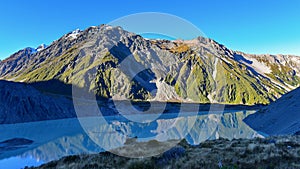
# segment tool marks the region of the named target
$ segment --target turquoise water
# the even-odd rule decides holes
[[[5,168],[9,169],[13,169],[22,168],[25,166],[38,166],[44,163],[45,162],[38,159],[31,157],[20,157],[16,156],[0,160],[0,168],[5,169]]]
[[[108,117],[102,122],[95,120],[88,120],[89,127],[82,127],[82,120],[74,119],[67,119],[27,123],[0,125],[0,169],[6,169],[23,168],[26,166],[38,166],[46,162],[58,159],[65,156],[77,154],[97,153],[101,151],[107,150],[107,146],[113,148],[122,147],[128,138],[136,138],[138,142],[142,142],[152,140],[156,140],[162,142],[174,139],[185,139],[190,145],[196,145],[208,139],[217,139],[221,137],[230,139],[237,138],[246,138],[261,137],[261,135],[252,129],[243,122],[243,119],[255,111],[240,111],[217,114],[206,114],[202,112],[201,115],[195,115],[187,114],[178,118],[175,114],[167,114],[162,116],[158,119],[152,120],[150,116],[143,116],[144,123],[133,122],[117,116],[112,117]],[[97,124],[93,124],[92,121],[97,121]]]

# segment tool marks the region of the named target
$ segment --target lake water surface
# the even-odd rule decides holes
[[[138,142],[146,142],[150,140],[156,140],[160,142],[166,142],[169,140],[176,140],[185,139],[190,145],[197,145],[208,139],[217,139],[221,137],[229,139],[238,138],[246,138],[263,137],[243,122],[243,119],[256,111],[244,110],[246,111],[228,111],[224,113],[206,114],[202,112],[197,115],[186,114],[179,117],[175,114],[165,114],[154,120],[146,120],[151,116],[143,116],[144,122],[132,122],[118,116],[114,116],[106,117],[104,122],[99,122],[96,126],[91,123],[91,128],[81,126],[82,122],[77,119],[66,119],[16,124],[0,125],[0,169],[23,168],[26,166],[37,166],[50,161],[58,159],[65,156],[79,154],[98,153],[107,149],[107,147],[114,148],[122,147],[129,138],[134,138]],[[193,122],[191,125],[190,120]]]

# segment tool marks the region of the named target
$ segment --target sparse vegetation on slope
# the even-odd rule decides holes
[[[231,141],[226,139],[213,140],[204,142],[197,146],[192,146],[183,141],[178,145],[160,155],[154,157],[137,159],[121,157],[108,152],[104,152],[99,154],[89,155],[71,156],[36,167],[40,169],[49,168],[112,168],[122,168],[126,169],[141,168],[210,168],[214,169],[221,168],[233,168],[237,169],[242,168],[260,168],[264,169],[271,168],[277,169],[286,168],[300,168],[300,151],[299,136],[285,136],[283,137],[274,137],[263,139],[259,138],[248,140],[250,139],[235,139]]]
[[[159,40],[153,41],[144,39],[140,36],[130,33],[119,28],[108,28],[107,24],[97,27],[93,27],[81,32],[77,38],[69,38],[65,35],[45,49],[37,53],[30,54],[27,50],[21,51],[0,63],[0,78],[29,83],[57,80],[67,84],[73,84],[79,87],[86,87],[100,97],[109,98],[117,95],[121,98],[128,98],[134,100],[148,100],[167,101],[174,100],[188,102],[208,103],[215,102],[230,104],[267,104],[299,85],[300,81],[299,73],[300,69],[297,65],[297,58],[290,56],[277,56],[285,58],[276,60],[274,56],[259,56],[233,52],[212,40],[201,37],[191,41],[171,41]],[[155,91],[166,94],[175,93],[172,98],[166,97],[155,97]],[[53,87],[49,85],[42,90],[50,93],[55,92],[57,86]],[[256,66],[257,62],[271,71],[262,72],[261,68]],[[120,66],[127,57],[130,62],[125,65]],[[152,73],[151,67],[159,68]],[[160,87],[167,84],[168,89]]]

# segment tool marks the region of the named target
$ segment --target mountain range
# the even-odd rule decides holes
[[[192,40],[160,40],[146,39],[139,35],[124,30],[120,27],[114,27],[107,25],[88,27],[85,31],[77,30],[66,34],[48,46],[43,44],[37,48],[25,48],[15,53],[0,62],[0,78],[1,94],[0,101],[2,105],[0,116],[4,119],[3,123],[12,123],[16,121],[7,120],[10,113],[20,117],[32,112],[38,106],[40,112],[48,112],[46,116],[51,119],[57,116],[51,112],[64,112],[60,116],[65,117],[74,116],[74,112],[71,99],[72,89],[86,89],[94,94],[100,99],[115,99],[120,100],[127,99],[138,101],[182,102],[193,103],[215,103],[253,105],[260,104],[268,104],[279,98],[284,94],[298,87],[300,83],[300,57],[289,55],[255,55],[231,50],[211,39],[202,37],[198,37]],[[19,105],[13,109],[8,109],[14,105]]]
[[[4,80],[34,84],[34,87],[43,92],[65,95],[72,95],[70,84],[87,88],[101,98],[111,98],[141,100],[172,101],[206,103],[245,104],[249,105],[260,104],[267,104],[299,86],[300,82],[300,57],[288,55],[253,55],[231,50],[213,40],[201,37],[191,40],[177,40],[173,41],[163,40],[150,40],[124,30],[120,27],[112,27],[108,25],[92,26],[83,31],[78,30],[68,33],[48,46],[43,45],[37,49],[27,48],[21,50],[0,62],[0,78]],[[148,69],[149,67],[159,69],[159,70]],[[87,81],[95,81],[89,85]]]

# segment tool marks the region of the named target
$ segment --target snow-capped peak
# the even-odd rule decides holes
[[[40,45],[36,48],[37,53],[38,52],[46,48],[47,46],[48,45],[42,44]]]
[[[75,29],[77,30],[72,31],[72,33],[71,33],[66,37],[70,38],[69,37],[74,39],[77,38],[78,34],[79,35],[81,31],[80,29]]]
[[[29,47],[28,49],[30,49],[30,54],[33,54],[41,51],[48,47],[46,44],[42,44],[40,45],[36,48]]]

